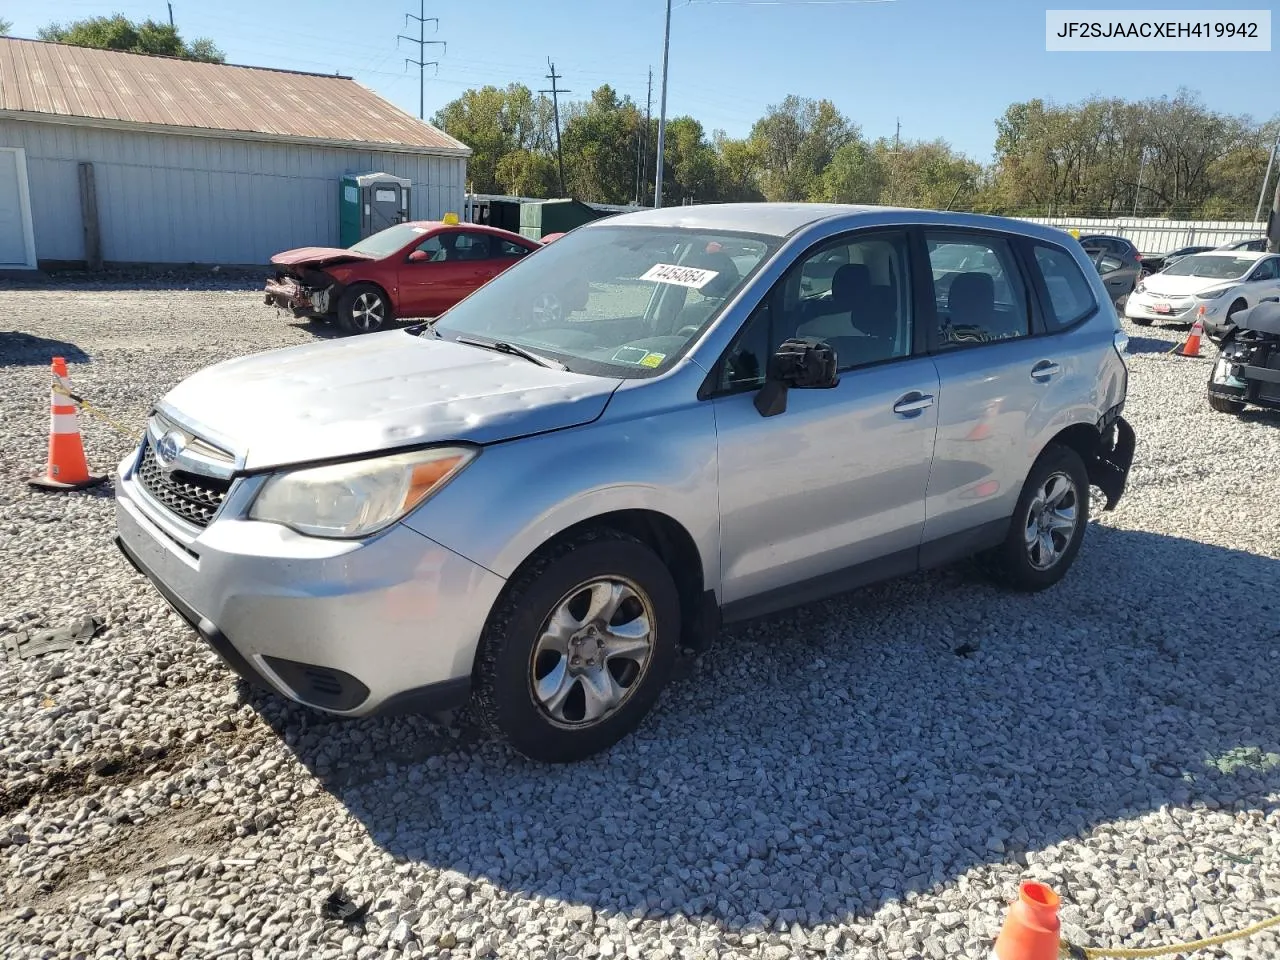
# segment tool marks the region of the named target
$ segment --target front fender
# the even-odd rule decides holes
[[[665,515],[686,529],[700,553],[704,585],[717,590],[720,582],[718,502],[715,423],[710,403],[696,403],[647,416],[623,419],[605,417],[590,424],[485,447],[478,458],[449,485],[403,521],[409,527],[506,579],[541,545],[572,526],[618,510],[646,510]]]

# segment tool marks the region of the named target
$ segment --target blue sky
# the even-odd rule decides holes
[[[903,138],[944,138],[977,160],[990,160],[996,119],[1010,102],[1038,97],[1067,103],[1094,94],[1139,98],[1173,93],[1182,85],[1198,90],[1214,109],[1266,119],[1280,114],[1275,78],[1280,76],[1280,53],[1048,53],[1044,50],[1045,8],[1133,9],[1138,3],[924,0],[847,4],[775,0],[776,5],[677,0],[673,13],[668,116],[691,113],[708,128],[743,136],[767,106],[788,94],[829,98],[870,137],[892,136],[900,118]],[[438,34],[448,49],[427,48],[440,63],[438,77],[427,71],[426,115],[471,86],[521,81],[537,89],[546,86],[547,58],[552,57],[573,100],[606,81],[643,104],[648,68],[655,70],[654,113],[656,117],[662,50],[664,0],[426,0],[427,16],[440,17]],[[405,25],[405,11],[417,13],[419,0],[221,0],[217,4],[175,0],[174,18],[185,37],[208,36],[225,51],[230,62],[349,74],[416,115],[418,104],[417,71],[405,72],[404,58],[416,50],[395,40],[397,33],[416,34],[416,24]],[[3,12],[17,36],[31,36],[50,19],[65,20],[117,11],[136,19],[168,17],[164,2],[73,0],[6,0]],[[1216,9],[1267,8],[1261,0],[1165,2],[1150,9]]]

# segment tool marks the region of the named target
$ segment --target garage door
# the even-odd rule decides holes
[[[34,267],[31,257],[30,227],[26,199],[25,165],[21,150],[0,148],[0,268]]]

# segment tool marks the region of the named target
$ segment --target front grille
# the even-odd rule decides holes
[[[161,468],[148,441],[144,441],[142,456],[137,469],[137,476],[142,486],[154,499],[171,512],[197,527],[206,527],[222,504],[230,486],[229,481],[176,470],[170,473]]]

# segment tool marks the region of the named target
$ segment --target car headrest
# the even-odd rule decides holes
[[[866,294],[871,286],[871,277],[869,268],[865,264],[857,263],[840,265],[833,275],[831,289],[833,301],[843,306],[849,306],[855,301]]]
[[[985,321],[989,319],[994,309],[995,301],[994,281],[990,274],[974,271],[960,274],[951,283],[948,293],[948,308],[952,322],[965,322],[971,318]]]
[[[722,298],[728,295],[740,281],[740,274],[736,264],[729,255],[719,251],[702,254],[697,260],[696,265],[703,269],[714,271],[718,274],[698,291],[705,297]]]

